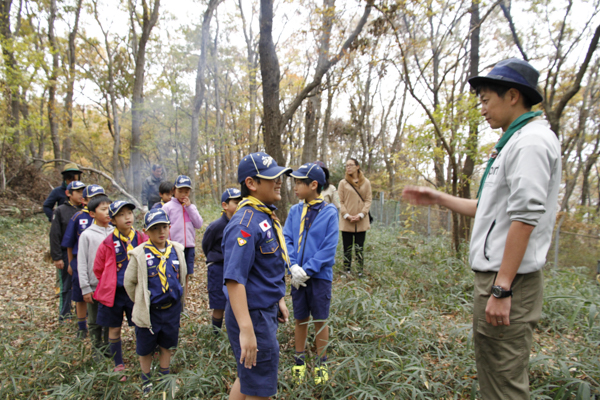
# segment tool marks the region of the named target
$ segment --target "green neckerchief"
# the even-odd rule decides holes
[[[482,177],[478,191],[477,196],[479,202],[486,179],[493,163],[503,148],[514,134],[522,128],[533,118],[542,115],[541,111],[534,112],[530,111],[523,114],[513,121],[509,127],[496,144],[488,161],[486,169]]]

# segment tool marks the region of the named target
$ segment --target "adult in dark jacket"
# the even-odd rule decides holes
[[[151,209],[154,204],[161,201],[161,198],[159,192],[159,186],[162,180],[163,173],[163,169],[161,165],[154,164],[152,167],[152,175],[146,178],[143,183],[142,190],[142,203],[148,207],[148,210]]]
[[[52,218],[55,205],[58,206],[62,205],[67,199],[66,190],[69,183],[80,180],[82,172],[75,163],[66,164],[61,174],[63,175],[63,181],[61,185],[53,189],[43,204],[43,210],[47,217],[49,222],[52,222]]]

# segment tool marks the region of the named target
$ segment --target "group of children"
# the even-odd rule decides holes
[[[291,274],[291,291],[295,322],[295,361],[291,371],[294,381],[299,383],[306,378],[305,350],[310,316],[315,324],[317,355],[313,369],[315,383],[322,384],[329,379],[326,350],[329,338],[328,317],[331,298],[332,269],[338,242],[338,212],[335,206],[324,201],[321,191],[328,181],[322,167],[315,163],[304,164],[296,171],[280,166],[267,153],[257,152],[243,157],[238,167],[240,189],[228,188],[221,197],[222,216],[207,227],[202,243],[207,265],[207,282],[214,333],[219,332],[225,319],[229,340],[237,363],[237,377],[230,394],[231,399],[267,398],[276,394],[279,363],[279,344],[276,336],[278,324],[287,322],[289,314],[284,298],[286,290],[285,274]],[[70,201],[56,209],[51,231],[52,256],[69,266],[68,273],[73,273],[73,296],[76,306],[80,339],[86,337],[88,328],[94,348],[114,359],[115,371],[125,370],[121,348],[121,328],[124,314],[135,330],[144,396],[152,391],[150,370],[153,352],[159,347],[160,374],[168,374],[172,348],[177,346],[181,313],[186,299],[188,282],[192,275],[195,255],[195,230],[202,226],[203,220],[190,200],[191,182],[188,176],[179,176],[173,185],[160,185],[161,200],[144,217],[144,232],[137,232],[133,227],[135,205],[126,201],[111,202],[100,186],[73,182],[66,188]],[[302,201],[292,207],[284,227],[275,215],[275,202],[281,200],[280,191],[284,174],[294,178],[294,193]]]

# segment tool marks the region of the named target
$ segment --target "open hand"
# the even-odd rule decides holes
[[[244,364],[245,367],[249,369],[256,365],[257,352],[259,351],[257,348],[257,342],[255,334],[253,328],[245,330],[241,330],[239,336],[241,351],[240,364]]]
[[[278,305],[279,305],[278,321],[282,323],[287,323],[289,318],[289,311],[285,302],[285,298],[281,298]]]
[[[440,192],[437,191],[428,187],[418,186],[406,186],[403,191],[402,196],[405,199],[409,202],[414,205],[429,205],[438,204],[440,196]]]

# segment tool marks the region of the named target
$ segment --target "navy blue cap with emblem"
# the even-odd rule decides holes
[[[306,163],[301,166],[298,170],[294,171],[290,174],[291,177],[299,179],[310,179],[318,182],[321,186],[325,185],[326,181],[326,177],[324,172],[322,168],[318,164],[314,163]]]
[[[277,162],[269,155],[263,152],[255,152],[257,153],[252,153],[244,157],[240,162],[238,168],[238,182],[240,183],[244,182],[247,177],[257,177],[263,179],[272,180],[278,178],[283,174],[291,172],[291,168],[278,166]]]
[[[182,188],[186,187],[191,189],[192,188],[191,183],[191,179],[187,176],[183,175],[179,175],[181,176],[178,176],[174,184],[175,189],[176,188]]]
[[[226,202],[231,199],[241,198],[241,192],[239,189],[233,188],[227,188],[223,193],[221,199],[222,202]]]
[[[137,207],[133,204],[133,203],[122,200],[120,200],[113,202],[109,207],[109,214],[110,218],[114,218],[122,208],[126,206],[133,210]]]
[[[86,198],[91,198],[98,195],[104,195],[105,193],[104,189],[102,186],[95,184],[91,184],[93,185],[89,185],[84,189],[83,193],[83,197]]]
[[[146,213],[144,217],[144,229],[147,230],[151,227],[157,224],[170,224],[170,221],[165,211],[161,208],[156,208],[158,209],[153,209]]]
[[[67,190],[71,191],[83,189],[87,186],[83,183],[84,182],[79,181],[71,181],[67,186]]]

